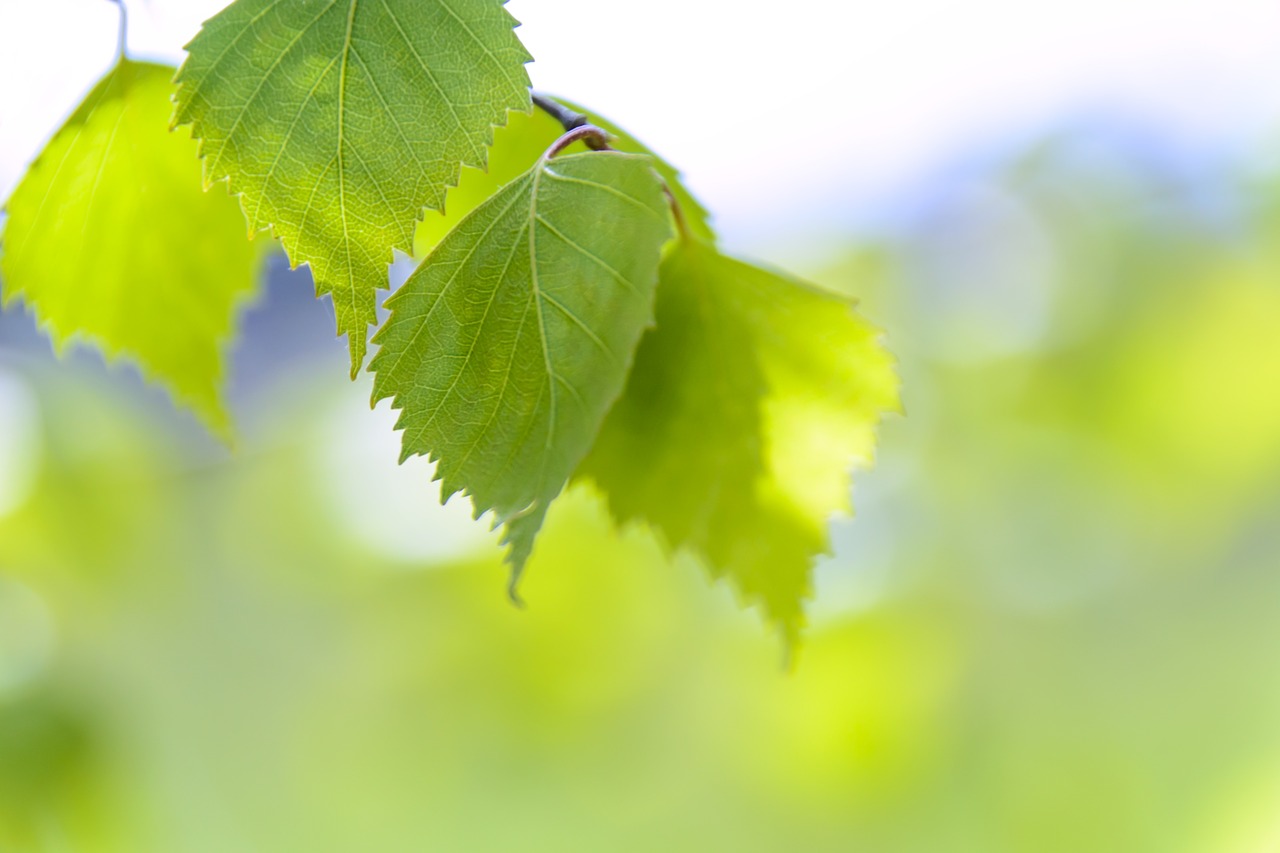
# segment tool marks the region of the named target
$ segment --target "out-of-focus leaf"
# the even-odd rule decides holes
[[[523,65],[531,59],[512,32],[515,22],[499,0],[391,0],[314,3],[273,0],[238,0],[209,21],[188,47],[189,56],[179,72],[174,124],[191,124],[201,146],[207,184],[226,178],[241,198],[252,231],[270,226],[281,239],[292,262],[311,265],[318,294],[332,294],[339,334],[348,335],[353,379],[364,360],[368,325],[376,323],[376,290],[385,287],[393,249],[411,250],[414,228],[425,207],[442,209],[447,188],[456,182],[461,164],[483,167],[494,127],[505,123],[508,110],[529,110],[528,78]]]
[[[10,198],[0,268],[4,276],[3,303],[22,297],[59,347],[80,337],[101,348],[108,357],[127,358],[170,391],[178,402],[192,408],[213,431],[226,437],[231,427],[218,395],[223,373],[222,343],[232,333],[236,305],[254,290],[257,249],[243,238],[243,218],[230,199],[201,193],[193,143],[167,131],[171,67],[122,60],[97,85],[46,147]]]
[[[705,243],[684,240],[662,263],[656,308],[656,327],[642,340],[626,391],[609,415],[596,444],[578,473],[600,485],[619,524],[643,519],[659,530],[671,547],[688,549],[704,559],[714,575],[727,577],[747,601],[759,604],[790,644],[799,635],[814,557],[828,548],[827,522],[834,513],[851,512],[849,466],[870,463],[875,428],[882,414],[898,407],[896,375],[875,329],[856,314],[847,300],[727,257]]]
[[[396,426],[404,431],[402,458],[425,454],[436,460],[444,499],[461,490],[471,494],[477,516],[492,509],[504,529],[515,580],[524,565],[548,507],[588,449],[609,407],[622,391],[638,339],[651,322],[660,251],[670,234],[667,206],[647,156],[602,152],[545,159],[484,203],[453,230],[387,304],[393,313],[374,339],[379,348],[369,367],[375,373],[374,402],[390,396],[402,412]]]

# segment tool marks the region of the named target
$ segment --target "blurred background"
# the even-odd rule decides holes
[[[789,674],[774,637],[690,559],[668,560],[646,530],[613,532],[595,495],[580,489],[555,506],[526,577],[527,611],[509,606],[495,540],[456,503],[441,508],[422,459],[398,468],[391,414],[368,410],[368,380],[348,384],[329,305],[313,300],[309,275],[271,257],[231,358],[231,397],[242,438],[229,453],[132,371],[80,350],[60,362],[20,306],[0,315],[0,851],[457,850],[1280,851],[1280,49],[1280,5],[1259,0],[830,3],[513,1],[536,85],[600,108],[683,168],[733,249],[857,296],[899,359],[907,415],[884,424],[877,468],[857,477],[858,518],[834,523],[835,554],[820,565],[807,640]],[[104,0],[0,0],[0,198],[112,58],[116,16]],[[133,54],[172,61],[218,1],[131,2]]]

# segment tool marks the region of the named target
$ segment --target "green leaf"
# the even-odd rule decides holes
[[[442,209],[447,188],[457,182],[461,164],[483,167],[494,126],[505,123],[508,110],[531,109],[524,63],[531,60],[513,33],[515,22],[499,0],[382,0],[310,2],[299,0],[238,0],[209,21],[188,47],[189,55],[178,76],[174,125],[191,123],[201,146],[206,184],[226,178],[240,197],[252,231],[271,226],[295,264],[310,264],[319,294],[332,294],[339,334],[348,335],[353,379],[364,359],[368,326],[376,323],[376,290],[387,287],[387,268],[395,249],[411,251],[414,228],[425,208]]]
[[[799,636],[814,558],[828,549],[827,522],[833,514],[851,512],[849,467],[871,462],[875,428],[882,414],[898,408],[897,383],[890,356],[880,347],[877,331],[854,312],[850,301],[722,255],[710,244],[684,240],[662,263],[656,302],[656,327],[641,340],[626,391],[607,418],[595,445],[577,473],[601,487],[619,524],[642,519],[656,528],[672,548],[689,550],[703,559],[716,577],[727,577],[747,602],[759,604],[790,646]]]
[[[0,270],[4,276],[3,304],[22,297],[59,348],[80,337],[98,346],[110,357],[126,357],[167,388],[177,401],[192,408],[214,432],[226,437],[231,426],[218,396],[224,368],[220,345],[232,332],[236,305],[254,290],[258,248],[243,238],[243,218],[230,198],[201,192],[194,143],[168,131],[172,68],[124,60],[103,78],[43,150],[9,200]]]
[[[414,254],[424,258],[454,226],[501,187],[525,173],[565,131],[560,124],[540,109],[530,114],[511,114],[509,123],[495,132],[487,169],[464,168],[457,186],[448,191],[446,210],[428,213],[418,227],[415,238]],[[569,108],[587,115],[593,124],[607,131],[612,137],[611,146],[617,150],[648,155],[653,158],[653,167],[671,188],[684,213],[686,223],[693,234],[708,240],[714,239],[707,211],[683,185],[679,172],[641,143],[612,123],[569,101],[558,99]],[[589,150],[582,142],[566,148],[566,153],[580,153]]]
[[[504,529],[514,588],[549,505],[588,450],[607,411],[623,389],[638,339],[651,320],[660,251],[670,234],[669,216],[659,180],[646,156],[601,151],[544,159],[474,210],[439,245],[387,304],[392,313],[373,340],[380,347],[369,367],[375,374],[373,403],[390,396],[401,413],[396,428],[404,430],[402,456],[427,455],[436,461],[444,501],[460,490],[471,494],[477,517],[490,509]]]

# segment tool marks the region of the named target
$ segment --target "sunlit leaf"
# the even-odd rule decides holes
[[[897,383],[890,358],[879,344],[877,331],[856,314],[847,300],[719,254],[708,244],[686,240],[662,262],[656,308],[656,327],[642,339],[626,391],[607,418],[597,442],[578,473],[600,485],[619,524],[642,519],[658,529],[671,547],[687,549],[700,556],[716,576],[727,577],[748,602],[757,603],[790,643],[799,635],[814,557],[828,549],[827,522],[833,514],[851,512],[849,467],[870,462],[880,414],[897,408]]]
[[[102,79],[46,147],[10,198],[0,269],[4,276],[2,302],[23,298],[59,347],[80,338],[101,348],[110,357],[128,358],[198,414],[212,430],[225,436],[231,426],[218,396],[223,374],[222,344],[232,331],[236,304],[253,291],[257,248],[243,238],[243,219],[234,202],[220,194],[201,193],[194,143],[168,130],[171,67],[124,60]]]
[[[393,406],[402,410],[397,426],[404,431],[402,459],[417,454],[435,458],[444,498],[463,490],[471,495],[477,515],[492,510],[504,529],[515,580],[526,560],[548,507],[588,449],[609,406],[622,391],[637,342],[650,321],[660,252],[669,235],[669,213],[649,157],[602,151],[543,160],[484,203],[451,232],[387,304],[392,313],[374,339],[379,348],[369,367],[375,374],[374,401],[393,396]]]
[[[530,102],[524,64],[530,58],[513,34],[514,21],[498,0],[384,0],[312,2],[293,0],[238,0],[206,23],[191,45],[178,77],[175,124],[190,124],[201,145],[207,183],[225,179],[240,196],[252,231],[270,226],[281,239],[292,262],[310,264],[319,294],[332,294],[339,334],[348,335],[353,378],[364,359],[368,325],[376,323],[376,289],[385,288],[393,249],[412,250],[414,226],[425,208],[442,208],[447,187],[456,182],[461,164],[483,167],[494,126],[504,124],[508,110],[528,110]]]

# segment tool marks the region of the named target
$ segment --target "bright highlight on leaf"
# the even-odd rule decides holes
[[[607,417],[596,445],[577,473],[600,485],[619,524],[642,519],[660,531],[670,546],[699,554],[716,577],[726,576],[748,602],[759,604],[790,645],[798,638],[814,557],[828,549],[827,522],[833,514],[851,512],[849,466],[871,461],[875,427],[883,413],[898,409],[897,382],[889,355],[879,345],[877,331],[858,316],[847,300],[721,255],[712,245],[685,240],[663,260],[657,294],[656,327],[642,339],[625,393]]]
[[[59,347],[81,338],[101,348],[110,357],[127,358],[166,387],[178,402],[191,407],[214,432],[227,437],[231,425],[218,395],[224,369],[221,346],[233,330],[235,306],[254,290],[257,249],[243,238],[243,218],[230,198],[201,192],[194,143],[168,130],[172,68],[123,60],[99,82],[42,152],[9,200],[0,266],[3,304],[22,297]]]
[[[610,151],[546,158],[480,205],[447,236],[387,304],[392,313],[373,341],[380,347],[369,367],[375,374],[373,402],[390,396],[401,413],[396,427],[404,431],[402,456],[427,455],[436,461],[444,499],[462,490],[471,495],[477,516],[492,509],[503,530],[515,584],[549,506],[587,452],[606,413],[624,387],[637,342],[651,322],[660,251],[670,235],[669,212],[650,158]]]
[[[201,146],[206,184],[228,178],[231,190],[239,194],[252,231],[271,226],[294,264],[310,264],[319,294],[332,294],[339,333],[348,336],[353,378],[364,360],[368,327],[376,323],[376,290],[385,287],[393,249],[412,250],[414,226],[425,208],[442,209],[447,187],[457,182],[460,165],[484,166],[494,127],[505,123],[508,110],[528,111],[530,102],[524,63],[531,60],[513,33],[515,22],[499,0],[238,0],[209,21],[188,47],[189,56],[179,72],[174,124],[191,124]]]

